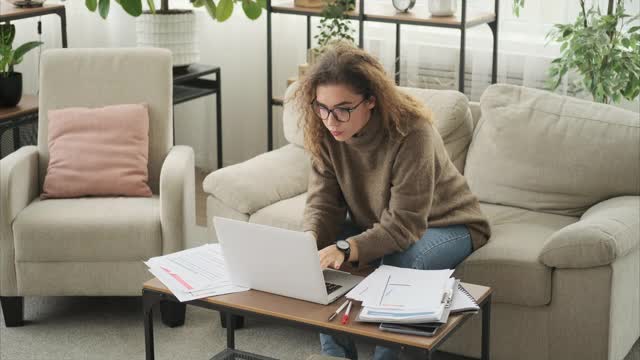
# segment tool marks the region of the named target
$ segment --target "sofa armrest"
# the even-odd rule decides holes
[[[33,201],[39,195],[38,164],[38,149],[34,146],[26,146],[0,160],[0,295],[5,296],[17,296],[17,288],[15,268],[14,240],[12,228],[12,224],[17,215]]]
[[[304,149],[294,144],[289,144],[281,148],[257,156],[244,162],[215,171],[208,175],[203,182],[204,191],[215,197],[227,206],[240,213],[252,214],[258,210],[277,202],[300,194],[306,191],[310,166],[308,156]]]
[[[163,163],[160,175],[160,214],[162,230],[162,253],[166,254],[182,250],[187,246],[188,233],[196,226],[195,221],[195,176],[194,153],[191,147],[185,146],[173,146]]]
[[[600,266],[612,263],[615,259],[623,256],[638,248],[640,241],[640,196],[623,196],[606,200],[595,205],[586,211],[579,221],[555,232],[545,243],[538,259],[547,266],[561,268],[584,268]]]
[[[475,129],[476,126],[481,116],[481,110],[480,103],[478,102],[470,101],[469,103],[469,107],[472,114],[473,128]]]

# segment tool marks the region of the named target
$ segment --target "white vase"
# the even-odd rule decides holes
[[[144,13],[136,19],[136,27],[137,43],[138,47],[158,47],[170,49],[172,55],[173,66],[184,66],[199,62],[199,52],[196,40],[196,15],[193,11],[167,14],[157,14]]]
[[[430,12],[432,16],[451,16],[455,14],[457,9],[457,0],[428,0],[428,7]]]

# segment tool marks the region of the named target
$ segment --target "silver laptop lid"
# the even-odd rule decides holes
[[[214,223],[218,239],[220,243],[231,278],[233,283],[254,289],[323,304],[328,304],[328,298],[321,269],[315,240],[310,234],[289,230],[218,217],[214,217]]]

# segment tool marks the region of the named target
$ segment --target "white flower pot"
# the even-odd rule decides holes
[[[172,53],[173,66],[184,66],[199,62],[199,53],[196,38],[196,14],[191,11],[189,12],[178,12],[167,14],[157,14],[144,13],[136,19],[136,27],[137,43],[138,47],[159,47],[169,49]]]
[[[457,9],[457,0],[428,0],[428,7],[430,12],[432,16],[450,16],[454,15]]]

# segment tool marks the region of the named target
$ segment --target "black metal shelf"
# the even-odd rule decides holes
[[[216,93],[217,91],[212,89],[208,87],[190,86],[190,83],[185,85],[174,85],[173,100],[174,105],[180,104],[200,97],[211,95]],[[217,87],[216,81],[212,81],[212,86]]]
[[[497,79],[497,59],[499,0],[494,0],[494,12],[468,12],[467,5],[467,0],[462,0],[460,13],[450,17],[432,17],[424,5],[418,5],[408,13],[401,13],[394,10],[390,0],[388,4],[374,4],[369,8],[365,9],[365,0],[359,0],[356,9],[347,14],[348,19],[358,21],[359,29],[358,44],[362,49],[364,40],[364,22],[392,23],[396,25],[395,70],[395,80],[398,85],[400,81],[400,29],[401,25],[423,26],[455,29],[460,31],[460,58],[458,72],[458,90],[464,94],[464,79],[466,30],[473,27],[486,24],[490,28],[493,38],[492,61],[492,75],[491,80],[494,84]],[[273,5],[271,0],[267,0],[267,111],[268,115],[267,122],[267,143],[268,151],[273,150],[273,106],[279,106],[283,104],[282,99],[273,97],[272,41],[271,15],[274,13],[291,15],[306,16],[306,35],[307,49],[311,49],[311,17],[320,17],[322,9],[299,7],[295,6],[292,0],[285,0]]]
[[[216,122],[217,160],[218,168],[223,168],[222,143],[221,80],[220,67],[202,64],[193,64],[186,67],[173,68],[173,104],[176,105],[202,97],[215,94],[216,96]],[[215,75],[215,80],[209,79],[205,79],[204,76]],[[174,129],[174,140],[175,138],[175,127]]]

